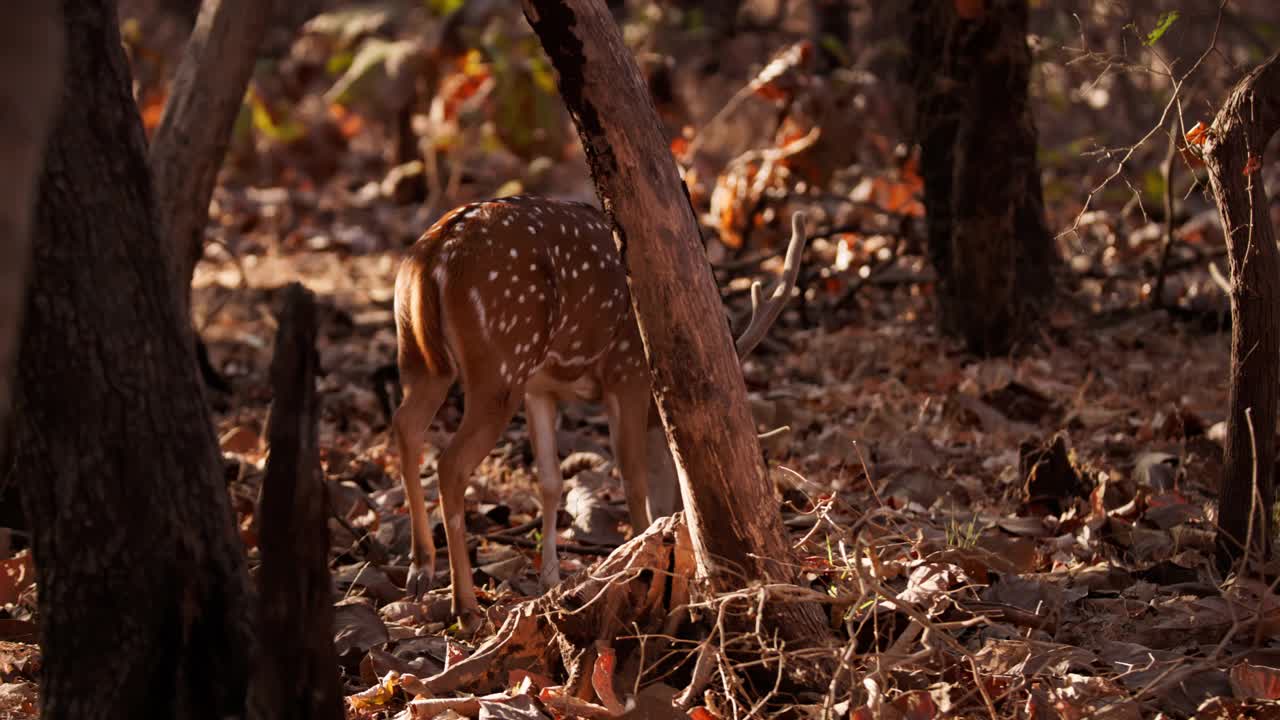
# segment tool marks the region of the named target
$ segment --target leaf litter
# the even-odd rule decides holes
[[[528,433],[518,415],[467,489],[467,526],[486,623],[470,638],[457,633],[443,586],[418,603],[404,598],[409,536],[386,413],[395,396],[391,289],[401,250],[449,206],[495,193],[512,176],[526,189],[591,199],[580,151],[566,136],[551,162],[530,162],[516,140],[468,155],[463,139],[480,132],[466,112],[487,112],[489,94],[504,88],[473,55],[453,66],[440,109],[426,115],[441,154],[470,180],[454,185],[447,204],[427,204],[427,166],[388,163],[384,151],[394,130],[371,106],[395,101],[414,50],[375,12],[314,20],[279,67],[259,77],[249,99],[256,127],[238,135],[211,210],[210,243],[195,276],[195,314],[214,364],[234,390],[211,398],[234,506],[252,567],[256,560],[256,500],[264,464],[263,430],[277,289],[296,279],[318,293],[322,462],[331,505],[329,524],[336,609],[334,634],[351,718],[744,717],[1280,717],[1280,599],[1271,585],[1217,575],[1212,567],[1214,499],[1221,472],[1228,338],[1220,331],[1155,313],[1116,312],[1142,295],[1131,276],[1149,225],[1135,227],[1121,253],[1109,238],[1123,223],[1105,210],[1094,212],[1066,253],[1083,278],[1055,312],[1038,342],[1011,358],[975,360],[933,328],[932,281],[918,240],[891,242],[902,217],[919,216],[919,179],[912,160],[893,159],[873,126],[863,140],[882,154],[843,190],[868,201],[854,216],[831,214],[828,225],[860,227],[813,240],[810,263],[818,270],[744,371],[760,431],[789,427],[761,442],[801,573],[795,585],[710,594],[695,578],[683,521],[668,518],[632,538],[599,408],[565,407],[559,436],[567,480],[560,529],[562,586],[539,594],[538,512]],[[711,169],[694,161],[687,178],[693,198],[732,242],[767,247],[797,173],[814,173],[803,132],[784,126],[770,148]],[[39,667],[30,558],[6,544],[0,583],[0,714],[33,717]],[[821,604],[837,643],[823,651],[835,669],[821,685],[796,683],[787,670],[813,659],[779,644],[755,618],[767,600]],[[812,49],[784,44],[774,63],[743,85],[772,102],[807,83],[769,84],[780,69],[793,79]],[[452,395],[432,425],[421,481],[435,510],[434,460],[460,419],[462,398]],[[284,92],[311,65],[343,57],[321,88]],[[1191,301],[1214,294],[1204,272],[1189,272],[1169,284]],[[1200,214],[1180,229],[1192,250],[1217,228]],[[721,271],[733,315],[744,314],[743,278]],[[1100,267],[1120,279],[1101,283],[1089,274]],[[821,183],[839,186],[839,174],[818,172]],[[436,575],[447,579],[444,552]]]

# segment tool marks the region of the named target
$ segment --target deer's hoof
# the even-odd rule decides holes
[[[411,563],[406,582],[406,594],[413,600],[421,599],[432,587],[434,579],[434,567],[430,565]]]
[[[540,574],[540,581],[541,591],[546,592],[561,583],[560,569],[556,563],[549,565],[545,565]]]
[[[469,638],[474,637],[480,628],[485,617],[478,608],[473,608],[463,609],[454,613],[457,621],[458,633],[458,637]]]

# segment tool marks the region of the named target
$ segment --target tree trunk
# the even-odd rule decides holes
[[[314,296],[296,282],[286,288],[271,368],[273,397],[268,424],[270,449],[258,512],[261,560],[258,576],[260,607],[258,631],[259,654],[252,691],[251,717],[266,720],[342,720],[344,708],[332,633],[334,622],[332,583],[328,567],[327,499],[319,461],[317,431],[319,409],[315,387],[316,367],[316,310]]]
[[[616,237],[629,274],[631,293],[652,371],[658,407],[675,459],[700,574],[719,589],[740,588],[746,579],[783,583],[794,579],[789,542],[762,459],[734,345],[710,268],[700,242],[694,211],[662,135],[656,113],[637,66],[601,0],[523,0],[525,14],[557,70],[562,96],[576,123],[604,209],[614,221]],[[819,644],[828,634],[822,612],[814,606],[792,605],[773,608],[772,620],[790,646]]]
[[[150,165],[156,191],[157,220],[177,286],[181,310],[186,316],[190,310],[190,288],[195,267],[202,254],[210,200],[258,53],[271,13],[272,0],[205,0],[172,83],[170,95],[152,141]]]
[[[40,186],[23,341],[19,354],[11,469],[30,519],[39,593],[43,718],[138,717],[221,718],[243,715],[250,639],[246,575],[216,442],[199,386],[187,321],[176,308],[173,278],[165,264],[166,250],[156,232],[142,126],[133,100],[112,1],[83,0],[64,5],[68,53],[61,110],[48,146]]]
[[[951,0],[914,0],[911,36],[915,64],[914,75],[930,256],[938,275],[937,301],[940,326],[963,337],[972,352],[983,355],[1001,354],[1030,333],[1053,296],[1053,267],[1058,261],[1044,213],[1036,150],[1036,132],[1028,98],[1031,55],[1026,43],[1028,12],[1025,0],[991,0],[976,17],[959,18]]]
[[[17,0],[6,9],[5,23],[0,24],[0,107],[5,109],[0,115],[0,167],[6,168],[6,179],[0,191],[0,453],[2,457],[7,416],[10,405],[10,384],[22,317],[26,268],[29,260],[31,223],[44,145],[58,100],[63,46],[60,13],[56,5],[46,0]]]
[[[1204,148],[1211,183],[1221,215],[1230,259],[1232,328],[1228,424],[1223,478],[1219,501],[1218,561],[1224,568],[1241,555],[1247,545],[1255,559],[1269,557],[1274,498],[1273,477],[1277,397],[1280,392],[1280,320],[1277,310],[1280,264],[1261,171],[1262,155],[1270,138],[1280,129],[1280,54],[1274,55],[1239,82],[1214,120]]]

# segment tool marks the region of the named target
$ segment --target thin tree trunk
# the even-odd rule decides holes
[[[334,623],[332,582],[328,568],[327,498],[319,461],[317,431],[319,408],[315,387],[316,368],[316,308],[313,294],[295,282],[286,288],[271,368],[273,395],[268,426],[270,448],[259,511],[261,566],[258,573],[260,616],[257,636],[260,649],[251,696],[251,717],[266,720],[342,719],[344,710],[332,632]]]
[[[951,0],[915,0],[911,44],[914,52],[918,132],[921,138],[930,255],[939,276],[937,295],[940,326],[963,337],[971,351],[983,355],[1001,354],[1030,334],[1053,296],[1053,268],[1058,261],[1044,213],[1036,149],[1036,132],[1028,97],[1031,57],[1026,41],[1028,12],[1025,0],[993,0],[985,4],[977,17],[960,18]]]
[[[45,141],[56,111],[61,79],[63,40],[60,12],[57,5],[47,0],[15,0],[5,9],[5,23],[0,24],[0,167],[5,168],[6,178],[0,188],[0,457],[2,455],[10,398],[10,385],[22,318],[30,249],[30,231]]]
[[[165,264],[165,250],[155,229],[144,139],[111,0],[82,0],[64,5],[68,53],[61,110],[48,146],[41,182],[15,405],[11,470],[30,520],[39,594],[43,718],[225,718],[243,715],[250,649],[247,573],[224,482],[221,460],[198,382],[187,320],[176,309],[173,278]]]
[[[274,0],[204,0],[175,77],[161,120],[152,139],[150,165],[156,191],[157,220],[179,294],[180,310],[189,315],[190,289],[195,267],[202,254],[210,200],[269,20]]]
[[[674,453],[700,574],[719,588],[740,588],[746,580],[782,582],[794,580],[789,542],[760,454],[741,371],[716,286],[700,242],[694,211],[661,132],[656,113],[640,72],[601,0],[523,0],[525,14],[558,72],[561,94],[576,123],[605,211],[614,219],[615,231],[629,274],[631,292],[655,382],[657,405]],[[790,605],[773,608],[771,620],[791,646],[820,644],[828,634],[822,612],[814,606]]]
[[[1274,55],[1240,82],[1216,116],[1205,145],[1205,158],[1224,228],[1230,261],[1232,326],[1228,424],[1223,478],[1219,501],[1218,561],[1223,568],[1242,555],[1247,543],[1254,558],[1269,557],[1274,498],[1273,477],[1277,399],[1280,389],[1280,315],[1277,310],[1280,262],[1261,171],[1262,155],[1270,138],[1280,129],[1280,54]]]

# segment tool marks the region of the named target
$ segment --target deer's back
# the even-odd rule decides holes
[[[598,210],[585,204],[524,197],[514,197],[465,205],[444,216],[415,245],[407,262],[418,278],[427,279],[437,295],[443,333],[450,357],[464,374],[492,374],[507,384],[569,385],[585,375],[617,374],[631,367],[644,371],[623,268],[614,245],[608,223]]]

